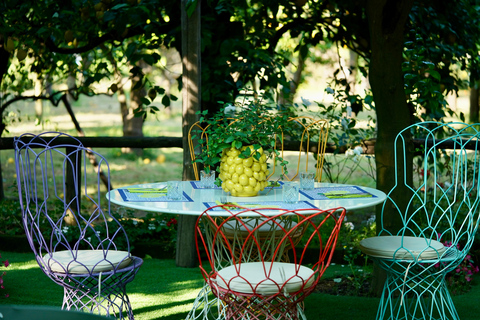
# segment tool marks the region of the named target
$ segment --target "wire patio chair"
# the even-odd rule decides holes
[[[118,220],[111,214],[109,201],[101,191],[101,173],[106,175],[108,179],[107,189],[110,189],[110,171],[108,163],[103,156],[83,146],[78,139],[63,133],[49,132],[38,135],[24,134],[14,139],[18,189],[24,228],[31,248],[42,271],[52,280],[64,289],[62,309],[71,310],[80,310],[125,319],[134,319],[133,311],[126,290],[126,285],[132,281],[144,261],[130,254],[130,246],[127,234]],[[88,154],[93,155],[98,159],[98,166],[95,171],[88,166]]]
[[[360,249],[371,257],[386,272],[387,276],[377,314],[377,319],[458,319],[458,315],[447,287],[445,276],[462,262],[471,248],[479,224],[480,183],[480,125],[469,125],[462,123],[448,123],[424,122],[412,125],[401,131],[396,138],[394,147],[396,175],[395,184],[382,207],[382,218],[378,225],[379,233],[377,237],[368,238],[360,241]],[[398,230],[392,230],[390,226],[393,219],[401,222],[402,227]],[[424,143],[424,147],[415,149],[412,139],[421,139]]]

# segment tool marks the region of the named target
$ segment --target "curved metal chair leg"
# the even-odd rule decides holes
[[[399,264],[391,265],[379,261],[382,267],[387,273],[387,277],[381,298],[376,320],[397,319],[420,320],[426,319],[433,320],[459,320],[458,314],[452,300],[445,281],[446,271],[436,272],[431,270],[432,265],[426,268],[417,266],[410,268],[408,263],[400,266]]]
[[[133,320],[134,317],[130,301],[126,292],[126,285],[134,275],[130,274],[124,275],[119,274],[107,276],[110,277],[99,282],[99,278],[84,278],[80,280],[70,277],[65,282],[69,284],[64,286],[64,299],[62,309],[71,310],[81,310],[93,313],[110,316],[114,316],[118,319],[126,319]]]
[[[208,284],[205,284],[198,294],[196,298],[193,303],[193,306],[186,318],[186,320],[195,320],[199,319],[206,320],[213,320],[211,319],[221,320],[226,319],[225,312],[225,307],[223,303],[215,296],[213,294]]]

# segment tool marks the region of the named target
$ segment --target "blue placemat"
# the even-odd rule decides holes
[[[306,190],[300,189],[300,193],[306,197],[311,200],[322,200],[343,199],[347,199],[375,198],[378,197],[356,186],[341,186],[337,187],[318,187],[311,190]]]
[[[190,181],[191,184],[194,189],[204,189],[202,184],[201,181]],[[215,185],[213,189],[221,189],[221,187]]]
[[[168,198],[166,192],[160,193],[162,192],[148,192],[144,193],[134,192],[129,192],[127,187],[127,189],[118,189],[120,195],[125,202],[131,201],[132,202],[193,202],[193,200],[184,192],[181,200],[173,200]]]
[[[272,201],[256,202],[253,201],[249,202],[232,202],[228,204],[232,204],[254,209],[259,208],[278,208],[290,210],[299,209],[313,209],[311,208],[318,209],[308,201],[299,201],[296,203],[286,203],[282,201]],[[208,208],[218,205],[216,202],[203,202],[207,209]],[[213,211],[222,211],[222,208],[218,207],[211,210]],[[242,208],[238,210],[243,210]]]

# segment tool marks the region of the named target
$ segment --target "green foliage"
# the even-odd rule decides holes
[[[111,214],[121,223],[128,236],[131,248],[135,248],[136,243],[143,242],[154,242],[158,241],[162,243],[167,251],[174,252],[176,247],[176,242],[177,220],[175,215],[150,213],[141,218],[136,217],[133,210],[128,210],[123,207]],[[8,200],[2,200],[0,208],[0,233],[10,235],[24,235],[25,233],[21,219],[22,215],[18,201]],[[97,245],[96,240],[96,233],[98,233],[100,238],[106,235],[109,227],[111,230],[116,229],[118,225],[114,221],[110,221],[106,224],[95,224],[90,228],[86,229],[85,237],[89,237],[93,245]],[[78,228],[74,226],[69,226],[65,224],[62,228],[62,234],[68,242],[75,242],[78,238]],[[41,216],[38,222],[43,233],[47,240],[52,236],[50,224],[52,222],[44,216]],[[52,221],[57,221],[63,212],[63,206],[50,205],[49,211]],[[116,243],[120,249],[124,249],[125,243]]]
[[[373,98],[370,92],[366,91],[364,96],[357,94],[351,93],[349,85],[345,78],[337,78],[338,72],[335,77],[330,83],[330,87],[325,90],[333,97],[333,102],[329,104],[317,103],[314,107],[319,118],[326,119],[330,122],[329,140],[335,147],[333,155],[325,158],[324,167],[324,171],[329,182],[347,182],[356,170],[362,170],[365,175],[375,180],[374,157],[371,155],[361,156],[365,145],[365,141],[376,137],[376,119],[374,116],[374,111]],[[361,116],[365,119],[362,125],[360,122]],[[304,104],[304,107],[311,108],[308,104]],[[367,164],[362,166],[361,160]]]
[[[5,199],[0,202],[0,233],[10,235],[24,234],[23,224],[21,218],[22,214],[20,209],[19,202],[13,200]]]
[[[80,95],[114,94],[118,89],[122,89],[125,81],[117,78],[124,77],[134,80],[133,90],[151,86],[159,95],[164,93],[161,88],[152,85],[146,72],[140,65],[159,66],[160,55],[157,50],[161,46],[170,46],[175,36],[174,30],[180,25],[180,15],[179,4],[173,1],[168,3],[149,0],[138,1],[119,1],[115,0],[91,1],[76,0],[67,2],[45,2],[25,1],[20,4],[11,5],[11,1],[5,1],[0,4],[0,42],[9,39],[13,40],[13,47],[9,55],[1,55],[1,64],[7,66],[1,78],[2,103],[0,109],[2,114],[10,104],[18,100],[39,99],[50,100],[56,107],[67,92],[59,86],[66,83],[69,76],[76,76],[75,86],[68,89],[69,94],[75,99]],[[36,75],[39,81],[51,85],[53,92],[43,92],[34,96],[26,91],[33,89],[35,82],[32,74]],[[167,107],[176,97],[169,95],[161,100]],[[99,84],[112,83],[105,92]],[[152,100],[146,99],[145,103],[150,108],[159,108],[150,105]]]
[[[205,136],[198,130],[193,134],[192,139],[197,139],[202,146],[201,151],[197,157],[196,162],[202,163],[207,170],[214,168],[220,163],[222,151],[226,148],[230,147],[234,147],[241,150],[240,158],[245,158],[252,156],[258,160],[261,155],[261,150],[270,158],[276,158],[284,168],[287,173],[286,163],[276,148],[276,138],[282,135],[282,132],[288,131],[289,123],[287,113],[278,112],[264,103],[245,101],[236,106],[237,113],[232,117],[228,115],[228,110],[225,106],[211,117],[207,117],[207,111],[201,113],[200,123],[203,123],[205,127]],[[233,106],[227,106],[227,108],[233,108]],[[246,148],[249,146],[253,146],[253,148]]]

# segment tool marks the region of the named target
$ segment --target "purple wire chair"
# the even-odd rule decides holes
[[[110,189],[110,171],[108,163],[103,156],[83,146],[79,140],[66,134],[55,132],[49,132],[38,135],[24,134],[14,139],[16,168],[18,189],[24,227],[30,246],[42,271],[56,283],[64,287],[64,296],[62,308],[67,310],[76,309],[124,319],[135,319],[126,290],[126,285],[133,280],[143,262],[140,258],[131,255],[128,237],[120,222],[111,215],[109,202],[101,191],[101,175],[106,176],[107,188]],[[98,160],[98,166],[95,170],[88,162],[92,155]]]

